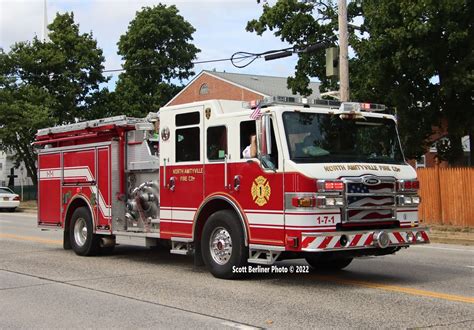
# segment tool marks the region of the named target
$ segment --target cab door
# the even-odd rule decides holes
[[[194,106],[167,112],[161,119],[162,127],[162,144],[160,148],[160,155],[162,167],[160,176],[162,184],[161,199],[161,236],[165,238],[178,237],[191,238],[194,216],[203,198],[204,190],[204,169],[203,162],[204,158],[203,113],[203,106]],[[169,133],[163,134],[163,130]]]
[[[212,121],[209,125],[209,119],[205,126],[205,157],[204,161],[205,165],[205,195],[206,197],[215,193],[229,193],[231,186],[231,157],[228,150],[228,143],[229,129],[225,122],[227,121],[219,120]]]
[[[268,118],[266,132],[260,119],[256,121],[258,146],[258,157],[245,159],[242,154],[238,155],[241,160],[236,163],[236,167],[232,173],[232,183],[237,176],[239,183],[239,190],[230,192],[244,209],[248,224],[250,243],[255,244],[281,246],[285,243],[284,220],[283,169],[282,155],[278,137],[278,133],[272,119]],[[242,142],[249,141],[249,134],[256,134],[242,128],[245,122],[240,122],[240,133]],[[264,141],[265,132],[269,133],[269,138]],[[243,144],[240,149],[243,150]]]

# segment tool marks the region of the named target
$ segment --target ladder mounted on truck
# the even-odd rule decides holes
[[[46,135],[62,133],[84,130],[92,128],[99,128],[105,126],[113,125],[118,126],[127,126],[134,125],[137,123],[145,122],[143,118],[128,117],[124,115],[106,118],[93,120],[82,122],[69,124],[42,129],[38,130],[37,137],[40,137]]]
[[[36,135],[36,141],[33,145],[46,145],[52,143],[76,140],[82,138],[91,138],[117,130],[118,127],[127,130],[134,129],[136,124],[143,124],[147,123],[146,118],[138,118],[123,116],[118,116],[70,124],[63,125],[39,130]]]

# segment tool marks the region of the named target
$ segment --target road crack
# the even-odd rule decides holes
[[[420,326],[408,328],[406,328],[410,330],[419,329],[425,329],[437,327],[445,327],[455,325],[457,325],[469,322],[474,322],[474,319],[470,319],[468,320],[464,320],[455,322],[439,324],[435,324],[424,326]]]

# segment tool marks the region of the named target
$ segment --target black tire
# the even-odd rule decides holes
[[[100,246],[100,240],[99,236],[93,233],[93,223],[92,218],[88,209],[84,207],[78,207],[74,212],[71,219],[70,230],[69,229],[71,247],[76,254],[82,256],[90,256],[95,255],[98,253]]]
[[[16,210],[16,208],[9,208],[8,211],[11,212],[15,212]]]
[[[245,245],[243,228],[240,221],[235,214],[235,213],[229,210],[222,210],[214,213],[209,217],[203,228],[201,243],[201,249],[204,262],[213,276],[224,279],[232,279],[240,277],[241,273],[233,272],[233,267],[243,267],[247,265],[248,255],[248,250]],[[212,248],[212,242],[218,238],[225,239],[226,243],[222,244],[222,240]],[[226,248],[230,253],[225,253]],[[222,252],[222,256],[217,255]],[[230,245],[230,251],[228,248]]]
[[[322,256],[318,254],[311,254],[305,257],[307,262],[310,266],[316,270],[323,271],[336,271],[341,270],[348,266],[352,262],[353,258],[335,258],[329,259]]]

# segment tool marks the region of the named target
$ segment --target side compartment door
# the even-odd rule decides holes
[[[111,167],[111,146],[97,147],[97,189],[96,193],[97,199],[97,215],[99,230],[111,231],[111,192],[112,188]]]
[[[63,174],[62,189],[63,201],[64,205],[62,217],[65,218],[67,207],[74,198],[82,197],[87,200],[92,208],[94,213],[94,220],[97,216],[97,184],[96,180],[97,174],[96,172],[97,166],[96,148],[92,147],[76,150],[70,150],[62,152],[63,158],[63,165],[62,170]]]
[[[62,177],[61,164],[61,152],[55,152],[53,153],[40,153],[38,156],[38,172],[39,176],[38,191],[38,225],[44,226],[51,225],[57,226],[61,224],[61,209],[62,205],[61,192],[61,181]]]

